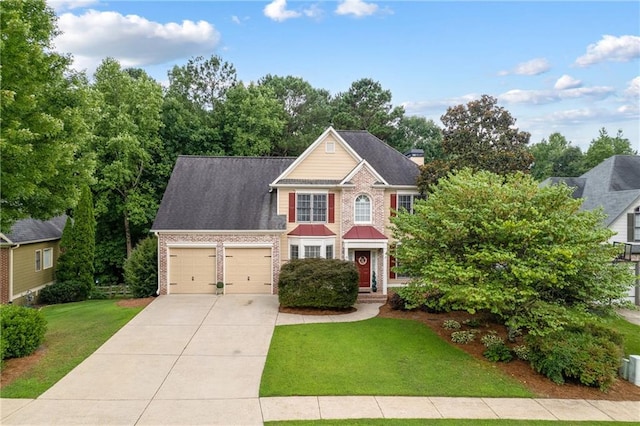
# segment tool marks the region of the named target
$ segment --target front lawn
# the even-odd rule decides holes
[[[48,323],[41,358],[17,379],[0,390],[0,398],[35,398],[43,393],[97,349],[117,331],[137,314],[142,308],[128,308],[117,306],[118,300],[93,300],[81,302],[49,306],[41,309]]]
[[[609,319],[605,321],[608,326],[622,334],[624,338],[624,350],[627,357],[632,354],[635,355],[640,355],[640,325],[633,324],[623,318],[618,318],[614,319]]]
[[[433,396],[534,397],[530,391],[501,372],[495,365],[479,361],[457,348],[443,341],[425,325],[415,321],[384,318],[373,318],[362,322],[279,326],[274,332],[261,383],[260,396],[325,395],[386,395]]]

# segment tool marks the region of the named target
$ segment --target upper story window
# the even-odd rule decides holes
[[[53,266],[53,252],[52,248],[45,248],[43,251],[43,258],[42,260],[44,269],[52,268]]]
[[[371,223],[371,203],[370,198],[366,195],[362,194],[357,197],[355,201],[355,215],[354,219],[356,223]]]
[[[35,253],[35,271],[37,272],[42,270],[42,254],[41,250],[36,250]]]
[[[635,209],[634,214],[634,241],[640,241],[640,206]]]
[[[414,204],[416,200],[422,198],[416,194],[398,194],[397,201],[398,199],[398,203],[397,210],[404,209],[411,213],[415,212],[414,211]]]
[[[296,214],[297,222],[327,222],[327,194],[306,194],[298,193],[297,196],[296,208],[297,212]]]

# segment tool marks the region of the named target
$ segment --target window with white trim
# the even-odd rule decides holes
[[[325,147],[327,153],[335,153],[335,143],[332,141],[327,141]]]
[[[355,210],[354,208],[355,215],[354,219],[356,223],[371,223],[371,203],[370,199],[367,195],[361,194],[356,198],[355,203]]]
[[[43,265],[43,269],[48,269],[53,267],[53,252],[52,248],[45,248],[43,251],[43,257],[42,261]]]
[[[326,245],[325,248],[325,258],[328,259],[333,259],[334,255],[333,254],[333,245]]]
[[[327,193],[298,193],[296,203],[296,216],[297,222],[326,222],[327,218]]]
[[[292,244],[291,246],[290,244],[290,259],[298,259],[299,257],[299,246],[297,245]]]
[[[321,246],[304,246],[304,257],[307,258],[317,258],[321,257]]]
[[[42,267],[42,254],[41,250],[36,250],[35,253],[35,271],[37,272],[41,271]]]
[[[634,241],[640,241],[640,207],[635,208],[634,219]]]
[[[398,194],[397,199],[397,206],[398,210],[405,209],[410,213],[414,213],[414,206],[415,200],[424,198],[417,194]]]

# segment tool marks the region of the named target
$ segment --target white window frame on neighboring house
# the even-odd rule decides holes
[[[635,242],[640,242],[640,206],[639,206],[634,209],[634,228],[633,226],[634,233],[633,237]]]
[[[372,210],[372,206],[371,197],[366,194],[359,194],[356,198],[354,202],[354,222],[357,224],[371,223]]]
[[[328,192],[300,192],[296,194],[296,222],[303,223],[327,223],[328,215]],[[301,198],[306,201],[301,202]],[[305,206],[301,208],[302,204]],[[308,207],[306,206],[308,202]]]
[[[42,269],[48,269],[53,267],[53,249],[49,247],[42,250]]]
[[[316,257],[332,259],[334,255],[335,237],[312,237],[308,238],[302,237],[289,238],[289,251],[290,259],[318,258]],[[314,255],[309,256],[312,250]]]

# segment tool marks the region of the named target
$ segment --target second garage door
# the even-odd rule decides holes
[[[216,285],[215,278],[216,252],[214,248],[170,248],[170,286],[169,291],[174,294],[183,293],[215,293],[216,289]]]
[[[225,248],[225,293],[235,294],[242,293],[271,293],[272,267],[271,248]]]

